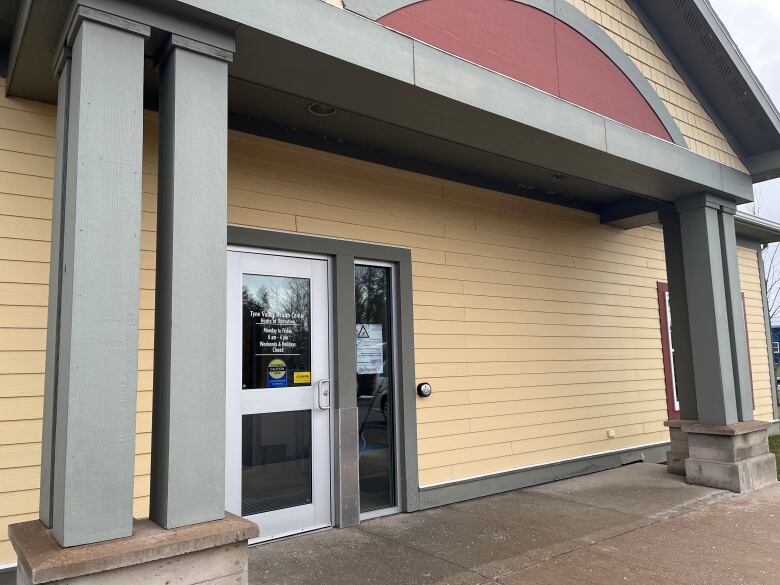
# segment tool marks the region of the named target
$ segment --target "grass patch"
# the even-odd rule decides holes
[[[780,435],[776,435],[769,438],[769,447],[771,452],[775,454],[776,458],[777,471],[778,475],[778,479],[780,479]]]

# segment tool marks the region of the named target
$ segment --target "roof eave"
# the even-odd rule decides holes
[[[688,86],[750,171],[754,184],[780,176],[780,148],[780,113],[708,0],[686,0],[674,3],[651,0],[629,0],[637,15],[665,52]],[[683,27],[683,23],[695,27],[691,30]]]
[[[753,241],[757,243],[766,244],[780,242],[780,224],[766,219],[749,214],[744,212],[738,211],[735,218],[735,226],[737,238]]]

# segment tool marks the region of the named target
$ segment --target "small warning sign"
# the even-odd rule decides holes
[[[293,383],[296,384],[311,383],[311,372],[293,372]]]
[[[382,324],[356,324],[357,373],[360,374],[384,374],[384,361],[383,357],[384,349],[383,329]]]

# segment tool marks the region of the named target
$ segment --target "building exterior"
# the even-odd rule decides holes
[[[260,540],[454,502],[641,460],[664,461],[692,482],[744,491],[767,482],[766,433],[778,431],[777,395],[760,245],[780,240],[780,226],[736,212],[736,205],[751,201],[753,183],[780,176],[780,117],[706,1],[560,0],[347,0],[221,1],[24,0],[7,3],[2,42],[8,47],[0,123],[0,563],[13,567],[18,555],[31,582],[40,582],[25,543],[40,525],[61,548],[142,537],[134,516],[170,532],[223,518],[226,510],[258,524]],[[718,461],[701,455],[701,442],[744,440],[752,445],[744,460]],[[256,538],[244,524],[239,541]]]

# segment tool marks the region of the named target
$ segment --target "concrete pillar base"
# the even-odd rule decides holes
[[[175,583],[179,585],[220,585],[248,583],[247,541],[259,535],[256,524],[227,513],[225,519],[169,530],[165,530],[148,520],[135,520],[133,536],[68,548],[61,548],[46,527],[39,520],[9,525],[9,536],[18,557],[17,585],[25,585],[78,583],[82,585],[159,585]]]
[[[697,424],[682,425],[682,429],[688,436],[689,458],[685,460],[685,474],[688,483],[743,493],[762,488],[775,483],[777,479],[775,456],[768,451],[768,423],[757,421],[750,421],[720,426]]]
[[[670,436],[670,449],[667,453],[667,472],[674,474],[684,476],[686,475],[685,466],[685,460],[689,457],[688,436],[682,429],[683,426],[694,424],[698,421],[686,420],[670,420],[663,423],[669,428]]]

